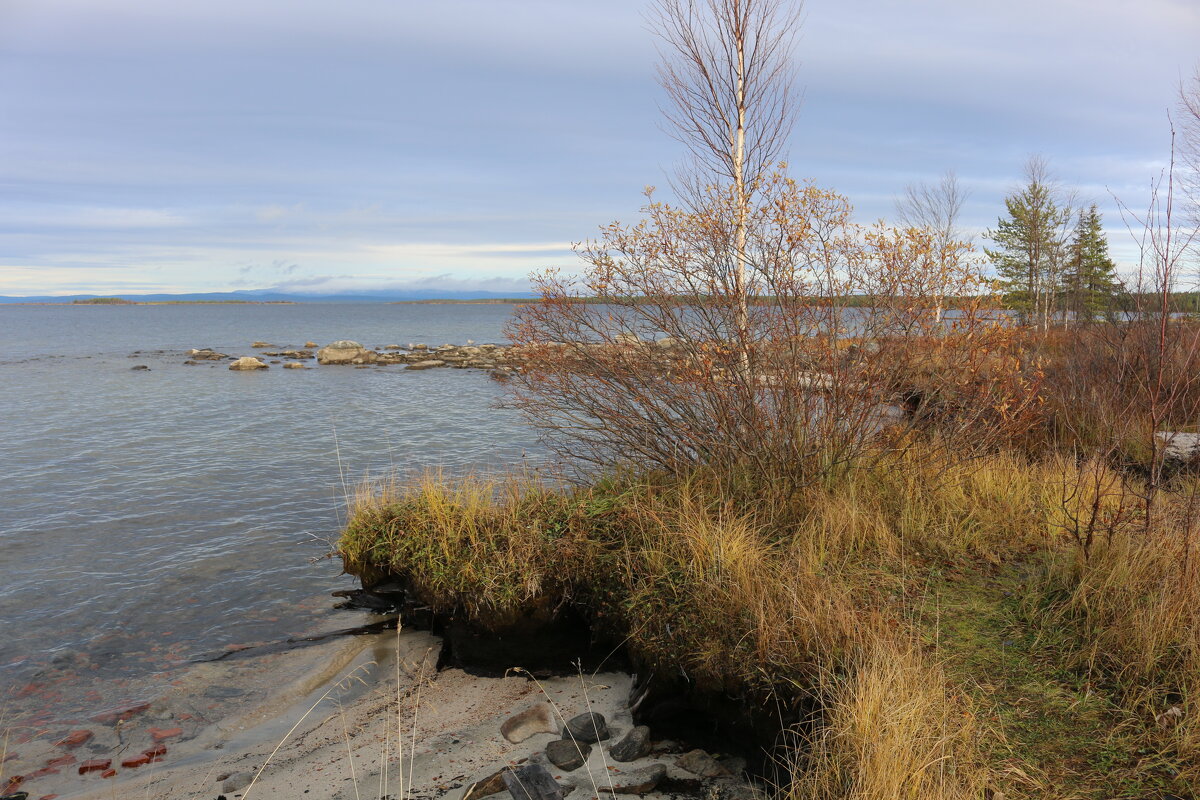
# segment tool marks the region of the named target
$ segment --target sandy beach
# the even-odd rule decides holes
[[[616,763],[607,752],[634,724],[627,705],[632,678],[616,672],[533,680],[522,674],[491,678],[473,676],[457,669],[435,669],[441,640],[424,632],[392,632],[334,639],[301,650],[199,665],[172,692],[148,708],[95,733],[92,741],[70,751],[77,761],[17,786],[34,799],[50,795],[81,800],[115,800],[119,798],[263,798],[311,796],[323,798],[462,798],[474,783],[485,780],[507,766],[536,763],[546,766],[567,794],[580,798],[595,797],[660,763],[668,769],[662,787],[697,787],[697,776],[675,765],[676,756],[660,752],[629,763]],[[595,746],[583,766],[566,772],[547,761],[544,751],[570,717],[592,711],[604,714],[612,734],[603,746]],[[188,729],[188,708],[222,693],[238,699],[253,686],[272,689],[215,724]],[[125,769],[120,763],[155,746],[152,731],[185,731],[165,739],[163,760]],[[501,732],[505,722],[530,709],[543,710],[542,721],[511,742]],[[47,742],[20,755],[25,764],[64,755],[64,747]],[[117,773],[105,779],[101,770],[77,774],[86,757],[111,761]]]

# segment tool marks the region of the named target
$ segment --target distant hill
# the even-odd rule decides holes
[[[423,290],[388,290],[350,294],[323,295],[291,294],[263,290],[205,293],[163,294],[122,294],[119,299],[131,302],[260,302],[325,303],[363,303],[429,301],[443,300],[452,301],[488,301],[521,300],[533,298],[534,294],[529,292],[443,291]],[[22,303],[115,304],[110,296],[80,294],[61,296],[0,296],[0,304]]]

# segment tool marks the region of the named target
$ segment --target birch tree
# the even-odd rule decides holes
[[[749,369],[748,273],[752,266],[747,252],[748,226],[756,193],[762,181],[780,157],[794,121],[793,68],[793,42],[799,27],[800,3],[787,0],[657,0],[651,19],[662,42],[659,78],[669,102],[664,112],[673,135],[688,148],[692,161],[675,183],[694,206],[703,199],[707,185],[729,182],[737,208],[732,265],[714,264],[715,269],[730,269],[729,291],[733,315],[731,337],[742,356],[743,369]]]
[[[950,170],[936,183],[923,182],[906,186],[904,193],[896,203],[897,221],[904,226],[927,230],[932,234],[939,252],[957,255],[960,251],[950,247],[951,242],[970,242],[969,237],[959,228],[959,219],[968,194],[961,186],[954,171]],[[944,310],[945,290],[935,286],[934,297],[936,305],[934,317],[936,323],[940,324]],[[946,264],[947,271],[951,273],[958,264]]]

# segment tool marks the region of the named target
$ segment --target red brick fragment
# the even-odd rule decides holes
[[[41,796],[38,800],[55,800],[60,796],[57,794],[49,794]]]
[[[75,763],[77,759],[73,754],[65,754],[48,760],[46,766],[49,767],[58,767],[67,766]]]
[[[106,779],[111,778],[117,775],[117,770],[110,768],[101,773],[101,777]]]
[[[76,730],[71,732],[56,744],[59,746],[68,747],[76,747],[88,741],[93,737],[93,733],[89,730]]]
[[[167,754],[167,746],[160,744],[154,746],[143,751],[143,754],[151,758],[155,758]]]
[[[54,767],[44,767],[24,776],[25,780],[31,780],[48,775],[55,774],[59,774],[59,770]]]
[[[91,772],[108,770],[111,765],[111,759],[93,759],[80,763],[78,770],[80,775]]]
[[[127,758],[121,761],[121,766],[124,768],[136,768],[144,765],[150,763],[152,756],[145,754],[139,755]]]

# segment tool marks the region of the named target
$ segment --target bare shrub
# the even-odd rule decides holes
[[[525,366],[512,383],[516,403],[554,446],[574,460],[601,465],[628,463],[674,471],[699,465],[749,470],[802,483],[835,472],[863,455],[885,428],[903,427],[932,420],[932,415],[901,415],[903,404],[936,406],[943,427],[972,428],[984,439],[991,435],[975,424],[986,414],[996,424],[1026,401],[1011,392],[1029,388],[1009,379],[1023,372],[1002,354],[1011,332],[988,311],[987,284],[976,263],[962,257],[969,247],[924,229],[855,225],[847,199],[774,173],[758,184],[744,243],[738,244],[739,203],[736,192],[711,186],[700,209],[650,202],[640,224],[606,226],[598,239],[577,248],[585,267],[578,276],[550,273],[535,276],[542,302],[519,308],[508,333],[524,354]],[[740,249],[750,267],[743,285],[753,300],[742,317],[736,275],[727,268]],[[945,296],[967,298],[943,321],[932,311]]]

